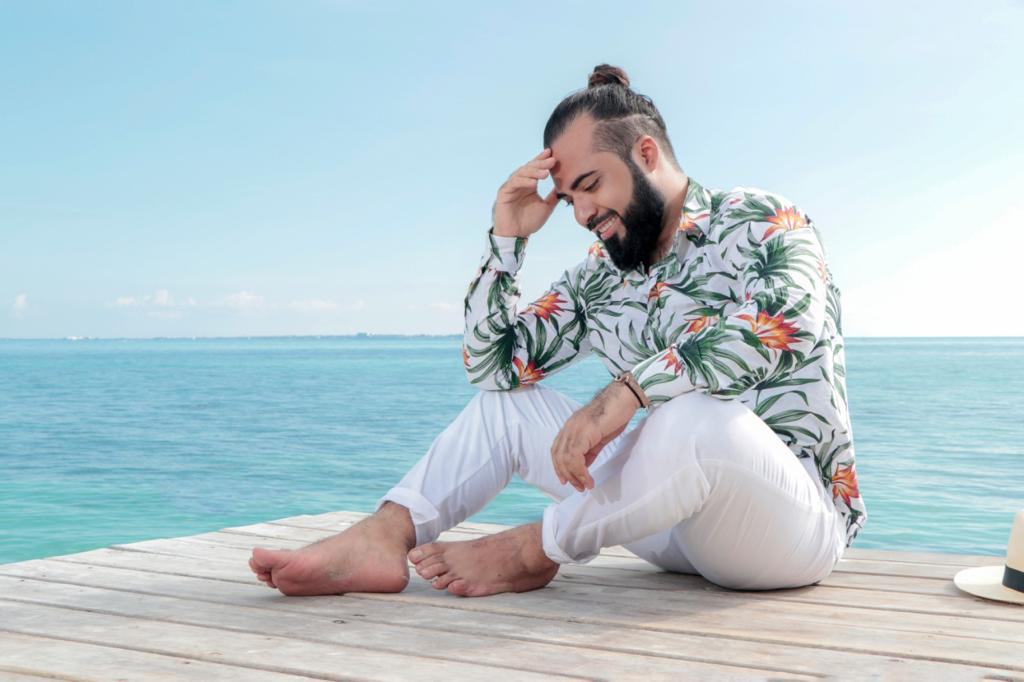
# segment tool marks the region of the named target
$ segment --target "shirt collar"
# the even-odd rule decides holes
[[[677,237],[681,235],[694,244],[700,245],[708,233],[711,216],[711,193],[699,183],[692,178],[688,178],[688,186],[682,214],[678,230]],[[681,245],[685,247],[685,242]]]
[[[702,246],[709,231],[711,198],[711,193],[691,177],[687,183],[687,189],[679,225],[673,237],[672,248],[660,264],[664,267],[666,276],[671,277],[678,274],[687,251],[696,246]]]

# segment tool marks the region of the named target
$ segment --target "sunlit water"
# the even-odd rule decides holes
[[[459,338],[335,338],[83,341],[0,341],[0,563],[159,537],[179,536],[299,514],[343,510],[371,511],[375,502],[421,454],[475,393],[463,374]],[[846,352],[860,487],[870,518],[853,546],[1004,555],[1014,513],[1024,505],[1024,339],[850,339]],[[548,499],[517,480],[473,520],[514,524],[538,519]],[[591,358],[544,382],[583,403],[609,378],[597,359]]]

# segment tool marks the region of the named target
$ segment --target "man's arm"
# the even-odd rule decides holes
[[[519,292],[514,280],[521,265],[528,237],[544,225],[558,201],[554,189],[543,199],[537,192],[538,181],[549,176],[555,162],[550,149],[545,149],[533,159],[513,172],[498,191],[493,210],[493,226],[488,235],[488,249],[465,298],[464,364],[471,383],[490,390],[506,390],[532,383],[566,366],[589,347],[586,343],[585,314],[579,289],[580,274],[584,264],[565,274],[546,294],[522,311],[517,311]]]
[[[497,236],[493,230],[488,235],[489,246],[465,299],[465,326],[463,348],[463,360],[470,382],[488,390],[508,390],[537,381],[563,368],[590,350],[580,287],[584,263],[565,273],[544,295],[521,311],[517,311],[519,293],[515,280],[524,255],[526,238]]]
[[[587,470],[605,445],[622,433],[640,404],[638,397],[624,384],[612,381],[588,403],[578,410],[567,420],[556,437],[551,448],[552,462],[556,475],[562,484],[568,483],[581,492],[586,489],[593,489],[595,483]]]

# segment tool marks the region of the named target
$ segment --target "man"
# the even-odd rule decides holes
[[[407,557],[436,588],[467,596],[536,589],[549,583],[562,563],[588,561],[603,547],[620,544],[665,570],[700,574],[721,586],[738,589],[772,589],[810,584],[827,577],[867,518],[857,485],[847,404],[838,290],[832,284],[817,231],[806,214],[776,194],[746,189],[710,191],[685,174],[677,162],[663,120],[650,100],[632,91],[622,70],[602,64],[591,74],[589,86],[558,104],[545,129],[545,150],[512,174],[497,193],[487,251],[466,298],[463,360],[470,380],[483,389],[435,441],[417,465],[382,499],[375,514],[336,536],[297,551],[255,549],[249,564],[260,580],[288,594],[326,594],[353,591],[400,591],[408,583]],[[578,223],[598,236],[587,257],[524,310],[518,310],[515,280],[529,237],[544,225],[560,198],[572,206]],[[541,521],[469,542],[435,542],[438,535],[479,510],[503,488],[514,472],[553,498]],[[593,351],[615,378],[585,407],[535,383]],[[550,175],[556,188],[544,198],[537,193],[537,183]],[[650,413],[629,433],[624,428],[641,406]]]

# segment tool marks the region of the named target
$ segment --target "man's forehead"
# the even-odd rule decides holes
[[[596,152],[589,148],[572,152],[560,154],[553,147],[552,151],[555,162],[551,169],[551,176],[556,193],[561,197],[567,192],[577,190],[584,180],[601,170],[608,170],[609,156],[615,157],[607,152]]]
[[[557,189],[561,190],[563,182],[572,182],[575,175],[567,177],[571,174],[578,174],[590,169],[593,165],[594,158],[593,141],[593,134],[595,122],[589,115],[582,115],[571,122],[564,131],[551,145],[553,158],[555,162],[551,170],[553,179]],[[585,170],[582,166],[589,166]]]
[[[556,192],[561,193],[574,189],[580,178],[597,170],[599,165],[593,153],[582,153],[576,155],[554,156],[555,162],[551,170],[552,178]]]

